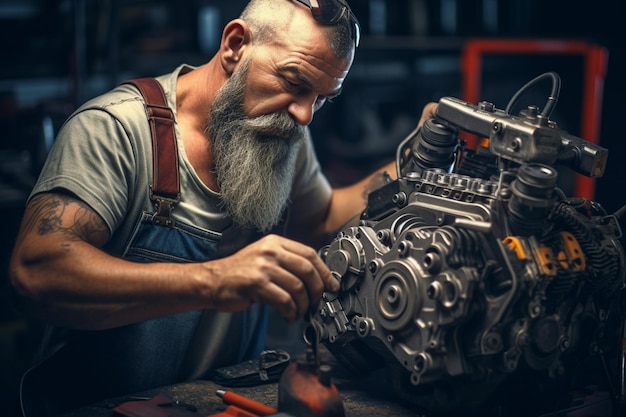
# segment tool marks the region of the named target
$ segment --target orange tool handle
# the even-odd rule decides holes
[[[260,416],[266,416],[277,413],[276,409],[231,391],[218,390],[217,395],[221,397],[224,403],[236,406],[237,407]]]

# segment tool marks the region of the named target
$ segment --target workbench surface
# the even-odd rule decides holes
[[[437,417],[433,414],[421,411],[414,405],[402,402],[393,392],[388,382],[380,379],[378,374],[370,377],[349,381],[340,380],[336,383],[342,399],[346,417]],[[277,408],[278,383],[271,383],[250,387],[227,388],[210,381],[198,380],[200,381],[187,382],[144,392],[138,395],[144,397],[152,397],[162,394],[176,401],[192,405],[198,410],[193,413],[182,414],[186,417],[208,417],[225,411],[228,406],[217,394],[217,390],[230,390],[271,407]],[[582,417],[612,417],[624,415],[612,410],[611,402],[607,393],[600,392],[589,396],[584,400],[577,401],[576,405],[566,410],[537,414],[543,417],[571,416]],[[63,415],[62,417],[121,417],[113,409],[122,402],[131,398],[127,397],[106,400]],[[457,417],[468,417],[478,415],[469,411]],[[506,417],[518,414],[509,411],[499,415]],[[479,413],[480,417],[488,417],[489,413]],[[181,414],[173,413],[167,415],[176,416]],[[525,393],[519,393],[523,397]]]
[[[413,404],[402,400],[394,391],[385,369],[381,369],[360,375],[355,375],[345,371],[323,347],[319,352],[323,363],[331,365],[333,382],[338,388],[343,404],[346,417],[438,417],[435,413],[427,412]],[[225,411],[228,406],[217,394],[218,390],[233,391],[258,402],[276,408],[278,404],[278,383],[274,382],[248,387],[226,387],[209,380],[198,380],[159,388],[134,394],[138,397],[151,398],[161,394],[173,400],[194,406],[197,410],[193,413],[182,413],[186,417],[208,417]],[[578,394],[573,398],[571,403],[551,412],[543,411],[529,415],[516,407],[494,408],[480,412],[469,410],[453,417],[490,417],[494,416],[505,417],[559,417],[563,416],[580,417],[622,417],[622,407],[618,407],[620,411],[614,409],[609,393],[595,387]],[[113,410],[116,406],[131,398],[123,397],[105,400],[63,415],[62,417],[121,417]],[[518,392],[519,398],[524,403],[536,403],[537,399],[528,392]],[[296,349],[291,349],[292,360],[302,354]],[[166,414],[177,417],[178,413]]]
[[[163,394],[171,399],[196,406],[198,417],[205,417],[225,411],[227,405],[216,395],[217,390],[230,390],[267,405],[277,408],[278,383],[272,383],[249,387],[227,388],[210,381],[193,381],[148,391],[141,393],[141,397],[151,397],[159,394]],[[339,389],[343,403],[346,416],[363,417],[375,416],[396,417],[412,417],[423,416],[418,412],[414,411],[408,406],[402,405],[393,399],[393,394],[386,387],[376,390],[376,394],[366,392],[354,387],[338,384]],[[116,417],[120,416],[112,409],[124,399],[117,398],[100,402],[63,415],[63,417]]]

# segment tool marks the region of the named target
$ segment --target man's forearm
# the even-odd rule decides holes
[[[64,245],[64,254],[54,255],[50,252],[28,257],[15,256],[11,266],[12,280],[18,306],[30,315],[47,323],[71,328],[96,329],[115,327],[157,317],[200,308],[207,302],[200,297],[202,293],[200,281],[192,279],[195,273],[193,264],[145,264],[131,262],[111,256],[83,241]]]
[[[371,192],[383,185],[391,179],[396,178],[395,169],[395,162],[390,162],[355,184],[345,187],[334,189],[329,211],[324,223],[324,232],[327,234],[334,233],[352,219],[359,216],[366,207],[368,196]]]

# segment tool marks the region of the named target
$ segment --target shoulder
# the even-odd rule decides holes
[[[57,140],[69,135],[75,140],[82,141],[84,137],[95,138],[102,137],[105,143],[110,144],[116,138],[125,138],[131,142],[140,141],[150,138],[148,118],[144,99],[141,94],[134,86],[127,84],[122,84],[103,94],[87,101],[77,109],[73,113],[65,122],[58,134]]]
[[[123,123],[132,124],[141,122],[144,129],[147,125],[147,118],[146,103],[144,98],[138,88],[127,82],[132,80],[127,80],[116,86],[107,92],[89,100],[79,107],[74,113],[72,117],[75,117],[87,113],[91,116],[98,112],[107,113],[113,118]],[[170,73],[161,75],[155,78],[161,85],[171,108],[175,109],[175,96],[176,80],[179,74],[193,70],[193,67],[183,64]]]
[[[72,116],[75,117],[80,115],[97,113],[99,111],[110,114],[112,116],[119,119],[127,119],[141,115],[146,115],[144,99],[137,88],[129,84],[120,84],[111,90],[105,93],[87,101],[76,110]]]

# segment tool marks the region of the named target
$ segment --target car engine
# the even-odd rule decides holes
[[[513,97],[504,111],[485,101],[475,105],[449,96],[439,100],[435,117],[426,121],[398,146],[396,158],[397,177],[369,194],[367,207],[356,223],[345,226],[319,253],[342,287],[338,293],[325,293],[304,334],[313,331],[316,337],[346,369],[360,373],[385,368],[399,397],[416,405],[419,409],[443,415],[508,407],[503,415],[518,415],[558,407],[561,396],[590,382],[607,386],[614,398],[624,398],[624,311],[625,259],[617,214],[608,215],[600,204],[583,197],[568,197],[559,185],[559,169],[568,169],[596,179],[604,174],[608,150],[563,131],[549,118],[559,93],[560,79],[557,73],[545,73],[530,81]],[[546,78],[552,80],[552,91],[543,110],[531,105],[513,116],[512,110],[523,93]],[[458,133],[474,134],[484,142],[475,149],[469,149]]]

